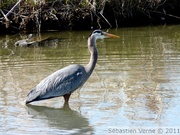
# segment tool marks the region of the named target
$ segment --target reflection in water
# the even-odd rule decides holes
[[[64,40],[60,40],[53,41],[42,47],[33,47],[27,48],[14,46],[14,42],[21,38],[17,36],[8,35],[0,38],[0,45],[2,45],[0,51],[0,113],[0,133],[6,134],[11,133],[18,134],[37,134],[40,130],[43,135],[50,134],[59,134],[59,132],[70,133],[75,132],[80,134],[85,132],[99,134],[107,134],[109,126],[119,127],[126,126],[131,127],[136,126],[171,126],[169,127],[180,125],[179,107],[180,99],[180,67],[180,26],[169,26],[164,28],[160,27],[118,29],[111,32],[121,36],[119,40],[110,39],[105,42],[101,41],[97,41],[99,54],[99,59],[95,69],[92,75],[82,88],[74,93],[70,101],[73,110],[67,110],[63,108],[56,109],[56,106],[62,105],[64,98],[59,98],[38,102],[37,104],[49,106],[55,106],[54,108],[31,106],[27,107],[27,110],[19,103],[25,100],[27,93],[41,80],[53,72],[66,66],[75,63],[84,65],[88,63],[89,59],[88,49],[86,44],[88,32],[84,31],[78,32],[66,32],[48,33],[57,39],[64,38]],[[78,108],[76,113],[73,108]],[[28,110],[30,115],[26,114]]]
[[[73,130],[67,132],[73,132],[77,134],[82,134],[87,133],[85,134],[90,134],[94,131],[93,130],[91,126],[89,126],[88,120],[85,118],[78,112],[71,109],[68,104],[64,104],[63,108],[54,108],[43,106],[38,106],[28,104],[26,108],[29,115],[32,115],[32,119],[33,118],[37,120],[41,120],[42,122],[43,123],[47,121],[48,126],[51,130],[51,128],[56,128],[60,131],[61,130]]]

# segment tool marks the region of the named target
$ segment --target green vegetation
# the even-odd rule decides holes
[[[17,0],[1,0],[0,3],[0,8],[2,9],[6,8],[10,8],[13,4],[17,2]]]
[[[146,25],[163,24],[176,23],[180,23],[180,1],[176,0],[114,0],[60,0],[2,0],[0,4],[1,13],[0,14],[0,28],[6,30],[37,30],[35,31],[48,30],[77,29],[77,30],[81,29],[100,28],[104,27],[108,28],[112,27],[129,26]]]

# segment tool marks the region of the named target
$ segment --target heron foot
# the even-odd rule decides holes
[[[62,97],[64,97],[65,103],[68,103],[69,99],[71,94],[66,94]]]

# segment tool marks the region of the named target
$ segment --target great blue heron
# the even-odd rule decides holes
[[[104,32],[100,30],[94,30],[90,35],[88,39],[88,48],[90,52],[90,59],[89,63],[85,66],[74,64],[63,68],[53,73],[49,76],[44,79],[32,90],[30,92],[27,96],[26,99],[25,103],[27,104],[31,102],[57,97],[62,96],[64,97],[65,103],[68,103],[70,95],[78,88],[84,84],[90,76],[94,69],[98,58],[98,52],[96,46],[96,41],[97,39],[110,38],[119,38],[119,36],[118,36]]]

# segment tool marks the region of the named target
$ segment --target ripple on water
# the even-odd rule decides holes
[[[108,134],[108,127],[112,126],[119,127],[125,126],[129,127],[148,126],[152,126],[156,127],[163,126],[174,126],[180,124],[178,114],[180,111],[179,105],[180,101],[179,86],[180,82],[179,80],[180,72],[179,68],[180,62],[180,49],[178,49],[179,44],[176,35],[180,32],[179,27],[173,26],[177,29],[164,27],[162,28],[135,28],[116,30],[112,31],[119,34],[122,38],[118,40],[111,39],[98,42],[99,60],[92,75],[81,89],[72,94],[70,101],[70,106],[72,110],[64,110],[60,107],[63,106],[63,98],[57,98],[36,103],[32,106],[38,106],[28,110],[22,103],[30,90],[41,80],[53,72],[65,66],[76,63],[84,65],[89,62],[89,53],[87,53],[86,38],[82,38],[90,32],[64,32],[57,33],[53,36],[63,36],[70,39],[65,39],[61,42],[56,42],[56,46],[50,46],[26,48],[15,48],[14,45],[8,44],[6,49],[4,47],[0,52],[0,119],[0,132],[4,134],[35,134],[40,133],[44,135],[48,134],[81,134],[85,133],[90,134]],[[14,53],[7,53],[7,49]],[[10,40],[16,40],[11,37]],[[83,121],[86,124],[82,125]]]

